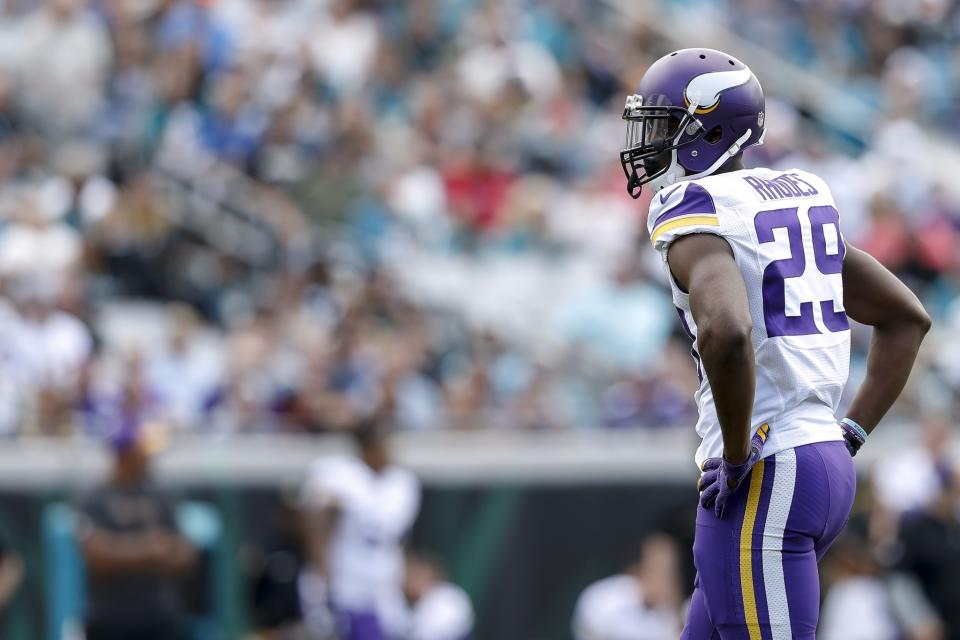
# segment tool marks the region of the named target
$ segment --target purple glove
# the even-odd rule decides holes
[[[758,430],[751,439],[749,456],[746,461],[738,465],[731,464],[724,458],[710,458],[703,462],[702,473],[698,482],[698,489],[700,493],[700,505],[706,509],[713,505],[716,516],[722,519],[727,502],[740,485],[761,456],[763,445],[766,439],[769,428],[765,423]]]

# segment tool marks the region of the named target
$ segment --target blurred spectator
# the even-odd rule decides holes
[[[8,617],[7,613],[23,582],[25,570],[22,558],[9,544],[6,540],[0,540],[0,629],[6,628],[6,624]]]
[[[199,333],[199,321],[190,307],[179,307],[172,310],[170,335],[165,344],[146,357],[144,374],[148,386],[157,394],[157,402],[164,407],[166,416],[182,428],[199,429],[204,406],[219,377],[221,364],[210,348],[206,348]]]
[[[83,388],[79,396],[79,401],[75,408],[77,413],[83,421],[88,433],[100,437],[112,437],[116,434],[136,431],[143,425],[159,423],[164,416],[161,415],[155,398],[148,386],[144,373],[142,353],[132,352],[122,364],[122,372],[117,388],[98,389],[92,386],[89,375],[85,376]]]
[[[681,627],[679,573],[676,544],[670,537],[655,535],[644,541],[639,559],[625,569],[624,573],[603,579],[591,585],[581,595],[574,610],[573,627],[576,640],[664,640],[678,638]]]
[[[318,71],[338,94],[357,93],[365,84],[379,44],[379,26],[375,17],[364,10],[363,3],[356,0],[334,0],[330,5],[329,14],[318,21],[308,40],[311,60]]]
[[[409,627],[403,635],[404,640],[469,640],[473,626],[474,616],[469,597],[461,588],[445,580],[438,564],[424,556],[408,554],[405,569],[404,592],[409,608]]]
[[[178,530],[172,499],[150,482],[150,456],[162,445],[163,434],[159,425],[124,425],[124,426],[109,439],[113,450],[113,467],[108,482],[85,499],[80,507],[79,540],[88,572],[86,637],[90,640],[116,640],[134,638],[166,640],[182,637],[183,619],[177,580],[193,571],[197,560],[197,551]]]
[[[949,448],[952,440],[953,428],[946,417],[934,414],[920,417],[919,426],[922,432],[921,446],[900,450],[894,455],[879,461],[873,475],[875,494],[882,505],[897,513],[901,513],[922,509],[938,498],[943,490],[943,475],[951,464]]]
[[[59,217],[64,211],[50,211],[56,204],[42,202],[41,195],[23,196],[0,240],[0,274],[6,277],[32,278],[60,283],[69,273],[70,269],[76,266],[81,254],[82,240],[77,231],[61,223]]]
[[[901,523],[900,538],[902,546],[902,556],[897,565],[898,570],[914,578],[922,585],[924,593],[942,622],[947,640],[960,639],[960,584],[956,578],[960,569],[960,475],[954,467],[943,464],[938,467],[942,491],[921,510],[905,514]]]
[[[419,483],[413,474],[392,463],[386,423],[375,418],[355,426],[351,431],[359,450],[359,456],[318,460],[308,473],[303,489],[306,529],[308,569],[301,578],[301,595],[307,627],[315,632],[326,632],[329,622],[328,603],[332,603],[336,624],[343,640],[379,640],[402,635],[404,629],[406,608],[403,600],[404,542],[417,516],[420,499]]]
[[[87,326],[78,318],[64,309],[57,301],[65,297],[61,283],[42,278],[21,277],[10,280],[7,288],[13,305],[0,305],[0,334],[7,340],[0,368],[7,373],[7,415],[3,416],[4,409],[0,409],[0,425],[26,433],[53,435],[69,432],[73,426],[69,410],[78,394],[82,371],[93,350],[93,339]],[[0,405],[3,397],[4,384],[0,382]],[[10,422],[2,425],[4,417]]]
[[[22,97],[27,108],[40,126],[52,133],[58,134],[83,132],[92,122],[104,99],[104,90],[112,60],[112,51],[109,34],[97,16],[88,10],[83,0],[45,0],[38,9],[22,19],[16,33],[19,40],[16,65],[24,92]]]
[[[937,617],[914,579],[898,574],[889,574],[877,559],[866,536],[866,519],[855,515],[828,555],[826,573],[830,587],[825,594],[817,638],[821,640],[936,640],[943,638],[941,626]]]

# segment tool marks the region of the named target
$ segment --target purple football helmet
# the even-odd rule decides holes
[[[650,66],[640,82],[637,94],[628,97],[622,114],[627,123],[626,147],[621,151],[621,163],[628,181],[627,190],[633,198],[639,197],[642,185],[650,183],[655,192],[666,186],[685,179],[692,179],[712,174],[746,147],[762,143],[764,131],[764,95],[758,80],[747,66],[732,56],[713,49],[683,49],[662,57]]]

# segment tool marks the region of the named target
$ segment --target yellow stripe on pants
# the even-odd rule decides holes
[[[758,613],[753,580],[752,551],[752,536],[759,504],[764,472],[764,461],[760,460],[753,468],[740,537],[740,577],[745,619],[749,634],[751,640],[762,640],[760,630]]]

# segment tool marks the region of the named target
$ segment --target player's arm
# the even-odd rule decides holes
[[[931,320],[917,297],[895,276],[867,253],[848,245],[842,272],[844,295],[844,305],[847,315],[856,321],[874,327],[868,354],[866,376],[849,409],[847,416],[870,434],[900,394],[905,385],[916,358],[921,342],[931,326]]]
[[[668,264],[675,278],[689,293],[689,303],[697,329],[697,342],[702,364],[713,394],[724,443],[724,456],[728,462],[737,465],[744,463],[751,454],[751,420],[755,389],[755,358],[751,340],[752,322],[750,315],[746,288],[730,247],[722,238],[709,234],[694,234],[680,237],[671,244],[668,253]]]
[[[341,509],[338,503],[332,503],[308,509],[305,513],[305,524],[307,543],[307,554],[311,565],[314,571],[321,575],[327,575],[328,569],[329,548],[335,531],[340,521],[341,515]]]
[[[190,568],[196,557],[196,553],[192,546],[180,539],[178,535],[166,532],[154,531],[139,533],[116,534],[92,525],[83,528],[80,537],[80,548],[89,569],[93,574],[166,573],[181,573]]]

